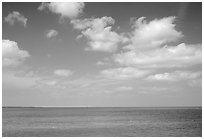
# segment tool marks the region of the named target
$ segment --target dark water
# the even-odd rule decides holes
[[[76,136],[81,137],[81,136],[86,137],[108,137],[127,137],[131,136],[138,137],[143,137],[145,136],[150,137],[157,136],[161,136],[165,137],[172,136],[176,137],[181,136],[191,137],[202,136],[202,111],[201,107],[195,107],[191,108],[3,108],[2,113],[3,118],[2,123],[2,136],[25,136],[29,137],[33,136],[37,137],[41,136],[56,137],[72,137]]]

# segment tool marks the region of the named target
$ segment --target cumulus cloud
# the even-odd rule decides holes
[[[16,22],[17,23],[24,26],[25,28],[27,24],[27,20],[29,19],[26,18],[21,14],[17,11],[13,11],[11,14],[10,12],[6,18],[5,16],[5,21],[9,23],[9,24],[13,26]]]
[[[175,23],[174,25],[175,17],[171,16],[172,17],[165,17],[161,19],[155,19],[149,22],[148,23],[145,19],[145,17],[141,17],[132,21],[133,23],[132,27],[133,27],[134,30],[131,37],[132,43],[133,44],[131,48],[132,49],[148,49],[157,48],[161,46],[163,44],[169,42],[173,42],[177,40],[182,37],[183,37],[183,34],[175,29]]]
[[[139,67],[152,68],[171,67],[185,67],[197,64],[201,64],[202,62],[202,51],[201,46],[200,44],[192,45],[187,45],[183,43],[176,46],[167,46],[149,51],[133,51],[133,50],[118,54],[114,55],[113,57],[114,61],[122,65]]]
[[[44,10],[48,9],[50,12],[60,15],[61,18],[68,18],[72,19],[77,18],[82,12],[83,14],[83,10],[85,6],[86,5],[82,2],[53,2],[49,3],[42,3],[38,8],[38,10]]]
[[[3,67],[13,67],[17,66],[21,64],[25,61],[26,58],[30,57],[30,53],[29,55],[28,51],[22,50],[20,50],[17,43],[13,41],[7,40],[3,40],[2,43],[2,59]]]
[[[54,74],[58,76],[67,77],[71,76],[73,73],[72,71],[65,69],[58,69],[54,71]]]
[[[89,28],[98,28],[96,27],[105,28],[107,26],[113,25],[115,22],[115,20],[111,17],[103,16],[105,17],[97,18],[86,18],[82,20],[81,19],[77,19],[71,20],[71,24],[72,23],[74,28],[77,29],[81,30]]]
[[[119,68],[109,69],[103,70],[100,72],[104,77],[112,79],[125,79],[138,78],[143,77],[148,74],[152,72],[148,70],[142,70],[131,67],[121,67],[123,68]]]
[[[88,39],[90,47],[86,48],[85,50],[101,51],[110,52],[115,52],[117,49],[119,41],[120,42],[126,41],[125,40],[125,38],[117,34],[116,32],[112,31],[112,26],[115,22],[115,20],[111,17],[103,16],[105,17],[97,18],[87,18],[82,20],[78,19],[74,20],[71,20],[71,24],[73,24],[74,28],[79,30],[83,30],[81,32],[83,36],[84,36]]]
[[[156,81],[154,80],[159,81],[177,81],[186,80],[190,80],[195,79],[201,77],[201,73],[202,74],[200,71],[196,72],[184,71],[174,71],[176,72],[169,73],[157,74],[148,76],[146,79],[147,80]]]
[[[58,34],[58,32],[56,30],[52,29],[50,30],[48,30],[46,34],[46,35],[47,38],[51,38],[57,36]]]

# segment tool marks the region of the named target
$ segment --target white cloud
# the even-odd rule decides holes
[[[42,2],[40,6],[39,5],[38,10],[40,10],[41,11],[46,9],[47,7],[48,9],[49,3]]]
[[[117,87],[108,89],[101,89],[100,92],[101,93],[109,94],[121,92],[126,92],[134,90],[133,89],[133,87],[129,86],[119,86],[121,87]]]
[[[108,64],[102,61],[98,61],[96,64],[96,65],[101,66]]]
[[[72,75],[74,73],[72,71],[64,69],[58,69],[54,71],[54,74],[58,76],[67,77]]]
[[[2,43],[2,59],[3,67],[13,67],[17,66],[21,64],[25,61],[26,58],[30,57],[30,55],[27,51],[23,50],[20,50],[18,47],[17,43],[13,41],[7,40],[3,40]]]
[[[122,86],[117,88],[116,87],[115,91],[129,91],[133,90],[133,87],[129,86]]]
[[[169,42],[173,42],[177,40],[182,37],[183,37],[183,34],[175,29],[175,25],[174,23],[175,17],[165,17],[161,19],[155,19],[151,21],[148,24],[147,21],[146,22],[145,17],[141,17],[137,19],[134,22],[133,26],[132,26],[134,30],[131,37],[132,43],[133,44],[131,48],[132,49],[146,49],[157,48],[163,44]]]
[[[56,30],[52,29],[48,31],[47,30],[46,36],[47,38],[51,38],[57,36],[58,34],[58,32]]]
[[[81,34],[77,36],[76,39],[77,40],[81,39],[83,36],[82,34]]]
[[[124,49],[137,50],[147,50],[155,48],[158,48],[165,43],[177,41],[179,38],[183,37],[183,34],[175,29],[175,25],[174,23],[175,17],[165,17],[161,19],[155,19],[151,21],[148,24],[144,17],[138,18],[140,19],[135,19],[135,21],[131,21],[135,23],[132,26],[133,30],[131,34],[129,34],[129,37],[126,37],[125,33],[121,33],[120,35],[113,31],[112,30],[112,26],[115,22],[115,20],[111,17],[103,16],[105,17],[99,18],[88,18],[81,20],[82,19],[77,19],[71,20],[71,24],[73,24],[74,28],[83,31],[81,32],[89,41],[89,45],[91,46],[85,49],[88,50],[113,52],[117,51],[118,44],[119,42],[124,43],[130,42],[131,43],[127,46],[129,47],[124,47]]]
[[[164,94],[168,93],[177,92],[181,89],[177,87],[167,86],[169,87],[163,86],[150,86],[152,87],[147,86],[146,87],[142,87],[136,88],[139,90],[135,91],[139,94]]]
[[[115,52],[117,49],[119,41],[120,42],[126,41],[126,38],[117,34],[116,32],[112,31],[112,26],[115,22],[115,20],[111,17],[103,16],[105,17],[97,18],[88,18],[81,20],[79,19],[75,20],[71,20],[71,22],[73,25],[75,29],[83,30],[82,31],[81,33],[89,40],[88,44],[91,46],[85,49],[86,50],[100,51],[111,52]]]
[[[114,55],[113,57],[114,61],[122,65],[140,67],[152,68],[171,67],[185,67],[197,64],[201,64],[202,62],[202,53],[201,46],[200,44],[194,45],[187,45],[183,43],[176,46],[166,46],[162,48],[158,48],[154,50],[148,51],[133,51],[133,50],[119,54]]]
[[[13,24],[18,23],[24,26],[25,28],[27,24],[27,20],[29,19],[26,18],[21,14],[17,11],[14,11],[11,13],[7,15],[9,16],[5,17],[5,21],[9,23],[11,25],[15,25]]]
[[[95,29],[99,27],[100,28],[104,28],[108,26],[112,25],[116,22],[115,21],[112,17],[103,16],[105,17],[97,18],[86,18],[82,20],[80,19],[75,19],[71,20],[71,22],[70,23],[74,25],[72,26],[76,29],[81,30],[89,28],[93,28]]]
[[[154,91],[158,92],[162,91],[166,91],[173,88],[169,87],[165,87],[157,86],[153,86],[151,87],[140,87],[139,90],[142,91],[149,91],[147,92]]]
[[[83,9],[85,5],[83,2],[52,2],[50,3],[42,3],[38,8],[38,10],[43,10],[47,9],[51,11],[53,13],[57,14],[61,16],[61,18],[68,18],[72,19],[77,18],[82,12],[83,14]]]
[[[144,76],[150,73],[152,71],[145,70],[141,70],[131,67],[123,67],[125,68],[121,68],[109,69],[103,70],[100,72],[104,77],[112,79],[124,79],[139,78]]]
[[[54,80],[42,80],[42,79],[37,82],[43,85],[51,86],[55,86],[58,82]]]
[[[171,73],[162,73],[164,74],[159,74],[151,75],[147,77],[147,80],[152,80],[165,81],[175,81],[178,79],[175,79],[174,75],[173,77]]]
[[[202,74],[200,71],[196,72],[184,71],[174,71],[176,72],[169,73],[157,74],[148,76],[146,79],[146,80],[155,81],[155,80],[160,81],[177,81],[186,80],[190,80],[195,79],[201,77],[201,73]]]

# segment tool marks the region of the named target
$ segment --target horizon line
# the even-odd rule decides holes
[[[168,108],[177,107],[203,107],[201,106],[2,106],[2,108],[7,108],[5,107],[10,108],[88,108],[92,107],[95,108],[93,107],[98,108],[118,108],[116,107],[120,108],[124,108],[122,107],[127,108],[153,108],[170,107]]]

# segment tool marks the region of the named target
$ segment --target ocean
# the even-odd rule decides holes
[[[5,137],[156,137],[202,137],[202,107],[152,107],[148,108],[138,107],[29,107],[2,107],[2,136]]]

